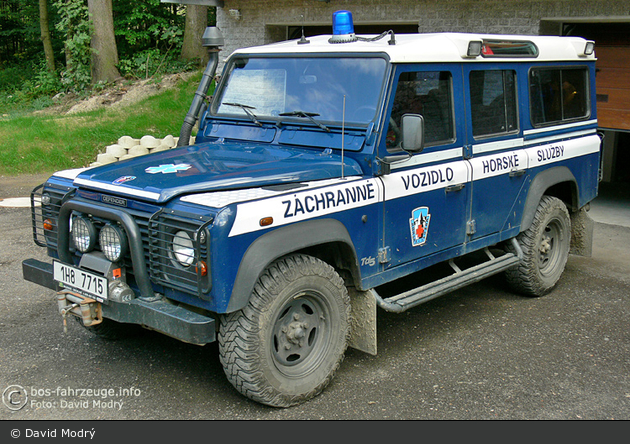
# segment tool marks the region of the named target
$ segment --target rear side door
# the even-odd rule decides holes
[[[526,108],[520,109],[519,103],[526,99],[522,89],[519,95],[519,84],[527,82],[525,78],[521,78],[515,65],[488,63],[471,63],[464,66],[464,87],[468,95],[466,108],[467,118],[466,138],[467,142],[466,150],[472,170],[472,196],[470,221],[468,221],[468,239],[473,240],[514,228],[520,223],[520,212],[515,210],[515,203],[525,181],[528,161],[523,145],[522,129],[519,123],[519,113],[526,111]]]

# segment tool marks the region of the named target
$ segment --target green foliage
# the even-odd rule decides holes
[[[44,107],[51,102],[50,98],[61,92],[70,92],[80,96],[88,95],[103,85],[92,84],[91,71],[92,51],[90,47],[91,24],[87,8],[87,0],[48,0],[48,12],[52,43],[58,70],[57,74],[48,72],[45,68],[42,42],[40,37],[38,1],[30,0],[0,0],[0,115],[21,113]],[[158,0],[143,0],[125,1],[113,0],[113,15],[119,60],[118,71],[128,79],[140,79],[196,69],[196,63],[180,60],[181,49],[185,24],[185,5],[170,3],[162,3]],[[209,8],[209,24],[215,24],[215,8]]]
[[[71,115],[54,115],[44,114],[3,117],[0,112],[0,174],[19,174],[29,172],[51,172],[64,169],[86,166],[95,161],[98,153],[105,151],[106,146],[114,143],[123,135],[139,138],[148,134],[158,137],[164,137],[169,134],[177,136],[196,90],[202,73],[198,73],[187,80],[181,82],[174,88],[165,90],[159,94],[148,98],[131,106],[115,109],[106,109]]]
[[[126,77],[137,79],[154,77],[169,73],[189,71],[196,67],[196,63],[179,60],[175,51],[168,51],[164,54],[157,48],[143,50],[139,53],[128,58],[121,59],[117,66],[121,74]]]
[[[58,73],[48,71],[42,54],[39,59],[31,63],[24,63],[18,66],[12,66],[0,71],[0,114],[4,114],[41,109],[52,104],[52,97],[62,89],[60,78]]]
[[[184,9],[181,5],[173,4],[164,4],[157,0],[140,0],[132,2],[114,2],[113,9],[115,33],[117,37],[117,46],[120,53],[130,56],[134,53],[154,48],[158,49],[163,53],[172,47],[181,46],[183,38],[183,31],[185,23]]]
[[[37,54],[41,50],[41,46],[39,24],[39,14],[38,3],[33,1],[15,0],[2,0],[0,3],[0,60],[11,63],[21,63]]]
[[[9,66],[4,69],[0,69],[0,91],[5,92],[11,92],[17,89],[20,89],[26,79],[33,75],[33,73],[28,65],[22,64],[18,65]]]
[[[61,79],[57,73],[48,71],[45,61],[41,60],[39,63],[39,68],[37,72],[33,77],[34,78],[25,81],[22,89],[31,95],[35,99],[40,98],[43,96],[52,96],[59,92],[62,88],[62,84]]]
[[[61,83],[68,90],[78,92],[87,89],[91,82],[91,61],[92,51],[90,47],[91,35],[91,23],[86,2],[82,0],[54,0],[54,5],[59,9],[60,19],[55,25],[57,30],[65,33],[66,68],[61,75]]]

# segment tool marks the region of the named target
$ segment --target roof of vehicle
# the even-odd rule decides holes
[[[478,34],[466,33],[421,33],[417,34],[395,34],[395,45],[390,44],[390,34],[376,41],[364,41],[377,35],[361,36],[361,40],[343,43],[329,43],[330,35],[307,37],[308,43],[299,44],[297,39],[253,47],[237,49],[233,54],[287,54],[332,53],[387,53],[392,63],[429,62],[449,62],[464,61],[483,62],[536,60],[537,61],[574,61],[595,60],[595,54],[585,55],[584,52],[587,40],[577,37]],[[538,54],[529,56],[517,55],[481,55],[474,57],[467,57],[468,44],[472,41],[478,41],[500,43],[523,43],[530,42],[534,44]]]

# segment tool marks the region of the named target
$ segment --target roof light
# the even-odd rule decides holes
[[[340,10],[333,13],[333,35],[329,41],[331,43],[337,43],[352,42],[357,40],[354,32],[354,28],[352,14],[350,11],[344,10]]]
[[[472,58],[476,57],[480,55],[483,47],[483,42],[480,40],[474,40],[469,42],[466,56]]]
[[[593,54],[595,46],[595,42],[593,41],[587,41],[585,45],[584,54],[584,55],[588,56]]]

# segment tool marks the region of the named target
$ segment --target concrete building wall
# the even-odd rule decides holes
[[[217,24],[227,40],[221,56],[226,57],[234,50],[238,48],[258,45],[286,39],[286,27],[298,25],[330,25],[333,11],[344,9],[352,11],[355,24],[417,24],[419,32],[477,32],[507,34],[559,34],[560,29],[558,23],[568,19],[587,18],[600,21],[626,19],[630,22],[630,2],[626,0],[514,0],[507,1],[483,0],[399,0],[392,2],[381,0],[333,0],[329,2],[314,0],[225,0],[223,8],[217,8]],[[238,19],[230,10],[239,10]]]
[[[630,27],[630,0],[413,0],[333,0],[327,1],[307,0],[224,0],[224,6],[217,8],[217,25],[223,32],[226,44],[221,53],[221,59],[226,58],[235,49],[286,40],[288,27],[299,26],[324,26],[326,34],[331,33],[332,12],[343,9],[352,11],[355,25],[384,25],[381,32],[396,24],[417,26],[417,32],[469,32],[534,35],[561,35],[563,23],[596,22],[605,28],[607,23],[621,23]],[[610,140],[603,150],[605,180],[611,180],[615,166],[621,154],[630,152],[630,145],[619,145],[616,131],[627,126],[625,125],[607,130],[607,136]],[[630,47],[625,43],[624,52],[630,55]]]

